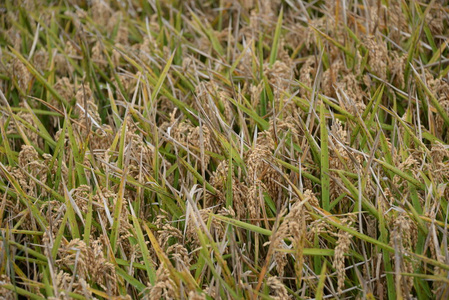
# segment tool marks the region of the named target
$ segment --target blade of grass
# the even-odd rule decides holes
[[[321,102],[320,119],[320,133],[321,147],[320,151],[321,157],[321,188],[322,202],[322,206],[325,211],[330,211],[330,189],[329,166],[329,161],[328,138],[328,134],[323,102]]]

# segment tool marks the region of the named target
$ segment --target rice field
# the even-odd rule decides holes
[[[0,2],[0,299],[385,299],[449,299],[449,74],[449,1],[357,0],[20,0],[4,0]]]

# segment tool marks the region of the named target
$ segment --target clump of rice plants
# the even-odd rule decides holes
[[[0,3],[0,296],[6,299],[348,299],[445,299],[449,297],[448,201],[449,197],[449,3],[445,1],[216,0],[128,1],[104,0],[7,0]]]

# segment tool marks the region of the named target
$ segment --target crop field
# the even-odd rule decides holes
[[[341,299],[449,299],[449,1],[359,0],[0,0],[0,299]]]

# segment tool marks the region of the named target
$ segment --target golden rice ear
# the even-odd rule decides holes
[[[337,246],[335,248],[335,253],[334,257],[333,266],[337,272],[338,283],[337,284],[339,293],[342,293],[345,285],[345,280],[346,276],[345,272],[345,255],[349,250],[351,242],[352,235],[345,231],[340,231],[338,234]]]
[[[189,216],[189,221],[188,221],[185,233],[187,240],[191,242],[194,248],[200,247],[201,245],[198,234],[198,229],[204,233],[204,229],[201,223],[207,224],[210,214],[214,211],[210,208],[207,209],[200,209],[198,215],[193,212]],[[222,241],[224,237],[225,229],[225,225],[219,220],[217,218],[211,217],[211,224],[209,232],[214,241],[218,243]]]
[[[395,279],[397,286],[400,286],[402,295],[409,295],[413,287],[413,278],[406,276],[402,276],[401,273],[406,273],[413,272],[415,267],[412,262],[406,259],[405,253],[411,250],[414,244],[417,240],[417,226],[406,214],[402,213],[394,219],[392,223],[390,244],[395,248],[396,254],[394,258],[395,270],[401,270],[400,273],[396,273]]]
[[[108,3],[108,1],[100,0],[93,0],[91,5],[90,12],[91,10],[93,20],[99,24],[103,27],[107,27],[107,26],[112,15],[112,10]]]
[[[297,249],[302,248],[308,237],[313,238],[315,237],[307,234],[307,233],[311,218],[310,211],[305,206],[306,202],[316,206],[319,202],[311,191],[307,190],[304,194],[304,198],[302,201],[297,198],[292,199],[293,204],[291,206],[289,212],[285,207],[280,213],[280,218],[284,217],[282,222],[273,235],[271,241],[269,242],[274,250],[273,258],[276,263],[276,269],[280,277],[284,275],[285,268],[288,264],[287,253],[281,250],[285,249],[286,245],[284,240],[287,239],[291,241],[291,249]],[[308,240],[310,243],[312,240]]]
[[[369,35],[364,40],[365,47],[367,48],[369,55],[369,65],[371,69],[377,76],[383,80],[387,80],[387,65],[390,59],[387,48],[386,43],[381,37],[377,36]]]
[[[273,299],[282,300],[286,300],[290,299],[288,295],[287,288],[286,290],[285,286],[278,277],[276,277],[272,276],[267,279],[266,284],[270,291],[270,295]]]
[[[277,112],[280,108],[280,103],[282,100],[284,90],[288,90],[289,86],[293,83],[294,71],[294,66],[290,61],[284,62],[278,59],[272,66],[264,65],[264,74],[268,78],[273,90],[274,102],[274,106]]]
[[[75,95],[75,88],[71,81],[68,77],[61,77],[63,78],[59,78],[54,87],[57,92],[68,102],[70,102]],[[50,103],[54,106],[60,109],[63,107],[60,104],[58,100],[51,98],[54,100]]]
[[[1,287],[0,285],[0,294],[6,299],[14,299],[15,295],[14,291],[6,288],[2,285]],[[7,284],[11,284],[11,280],[9,276],[5,274],[1,274],[0,277],[0,281],[4,283],[5,285]]]
[[[47,72],[48,62],[48,52],[47,52],[42,49],[40,49],[34,54],[33,59],[33,63],[36,69],[42,73],[44,73],[46,70]]]
[[[441,138],[447,137],[448,136],[447,131],[448,133],[448,127],[449,126],[445,125],[444,119],[438,114],[436,117],[435,123],[436,127],[436,130]],[[449,96],[445,96],[447,97],[440,98],[440,104],[444,110],[447,115],[449,115]]]
[[[104,55],[104,48],[102,44],[102,43],[97,41],[93,47],[92,50],[91,58],[94,63],[98,66],[103,69],[107,64],[107,61]]]
[[[39,155],[38,153],[33,146],[27,145],[22,145],[22,149],[19,154],[18,161],[19,161],[19,165],[24,168],[32,162],[36,161],[39,159]]]
[[[444,34],[445,26],[446,25],[447,27],[448,23],[447,17],[445,13],[445,8],[441,3],[435,2],[432,8],[426,16],[426,23],[427,23],[432,34],[433,35],[439,35]]]
[[[104,255],[105,248],[101,240],[91,240],[88,246],[85,242],[75,238],[62,248],[61,247],[58,254],[59,258],[56,260],[56,264],[61,267],[73,267],[77,264],[77,272],[78,276],[76,282],[78,287],[82,288],[81,280],[94,282],[103,288],[116,292],[117,287],[116,283],[118,279],[113,264],[107,261]]]
[[[197,300],[206,300],[206,293],[200,293],[197,291],[190,291],[188,294],[188,299]]]
[[[10,72],[14,77],[21,91],[25,93],[26,94],[30,86],[31,80],[32,80],[32,76],[31,74],[25,65],[17,58],[15,58],[12,63]]]
[[[180,297],[179,291],[176,284],[172,278],[169,270],[162,264],[157,271],[156,276],[156,283],[148,288],[149,292],[149,299],[176,299]]]
[[[54,69],[56,72],[58,76],[72,76],[74,71],[74,68],[67,59],[64,54],[60,53],[56,53],[54,57]]]

